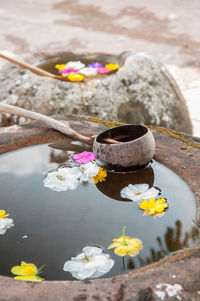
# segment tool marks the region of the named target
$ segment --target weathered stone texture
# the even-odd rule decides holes
[[[24,108],[29,109],[48,115],[57,113],[78,114],[83,114],[97,116],[106,120],[123,122],[137,124],[141,123],[155,125],[159,125],[191,134],[192,127],[189,115],[185,101],[177,85],[164,66],[154,59],[143,53],[126,52],[115,59],[122,62],[122,67],[118,72],[100,79],[92,79],[82,83],[77,83],[65,82],[38,76],[28,71],[12,65],[8,64],[1,70],[0,79],[0,87],[1,101],[10,104],[17,105]]]

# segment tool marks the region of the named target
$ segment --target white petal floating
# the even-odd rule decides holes
[[[147,184],[134,184],[136,185],[129,184],[129,185],[123,188],[120,193],[122,198],[126,198],[136,202],[140,202],[144,200],[148,200],[149,199],[154,198],[158,195],[159,191],[159,190],[153,187],[149,188],[149,185]]]
[[[74,167],[70,168],[68,167],[64,167],[66,168],[60,168],[54,171],[49,172],[43,182],[44,184],[44,186],[56,191],[60,191],[75,190],[77,187],[79,183],[79,179],[82,175],[82,173],[79,169],[78,167]]]
[[[75,257],[72,257],[71,260],[65,262],[63,269],[64,271],[69,272],[71,273],[74,278],[81,280],[83,280],[87,278],[98,278],[102,276],[110,271],[114,264],[114,260],[110,258],[111,257],[107,254],[102,254],[102,249],[97,247],[87,246],[81,250],[83,251],[83,252]]]
[[[78,70],[79,70],[85,67],[85,63],[84,65],[81,61],[68,61],[70,62],[66,63],[66,68],[72,68]]]
[[[3,218],[1,219],[0,220],[0,234],[2,235],[6,233],[7,229],[9,229],[14,226],[14,223],[12,219],[10,218]]]
[[[93,177],[97,175],[99,171],[99,167],[96,163],[90,162],[89,163],[83,164],[79,167],[79,168],[82,173],[81,178],[80,176],[80,180],[81,184],[83,182],[92,181],[93,183]]]
[[[97,69],[89,67],[86,67],[82,69],[78,72],[81,74],[86,76],[89,75],[93,76],[97,75]]]

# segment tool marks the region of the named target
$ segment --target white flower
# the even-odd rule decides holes
[[[84,65],[81,61],[68,61],[70,62],[66,63],[66,68],[72,68],[78,70],[79,70],[85,67],[85,63]]]
[[[12,219],[10,218],[4,218],[0,219],[0,234],[6,234],[4,233],[8,230],[6,229],[9,229],[14,226],[14,223]]]
[[[173,285],[165,283],[161,283],[155,286],[159,289],[163,289],[163,287],[165,287],[165,291],[166,291],[169,297],[174,297],[175,295],[177,299],[180,300],[181,300],[179,295],[178,294],[179,291],[182,290],[182,286],[181,285],[176,283],[176,284]],[[156,295],[157,294],[158,296],[157,292],[161,293],[163,291],[157,291]],[[164,294],[163,296],[165,296]],[[163,298],[162,300],[164,300]]]
[[[81,164],[81,166],[79,168],[82,173],[82,177],[81,175],[80,180],[81,184],[83,182],[92,181],[93,183],[93,177],[97,175],[99,171],[99,167],[96,163],[90,162],[89,163],[83,164]]]
[[[122,198],[126,198],[136,202],[138,202],[149,199],[154,198],[158,195],[159,191],[153,187],[152,186],[149,190],[149,185],[147,184],[134,184],[136,185],[129,184],[128,186],[124,187],[121,191],[121,196]]]
[[[95,76],[97,73],[97,69],[95,68],[90,67],[86,67],[82,69],[78,72],[83,75],[84,75],[88,76],[86,75],[91,75]]]
[[[75,279],[83,280],[87,278],[98,278],[102,276],[110,271],[114,264],[114,260],[112,260],[108,254],[102,254],[102,249],[97,247],[87,246],[82,249],[83,252],[75,257],[72,257],[71,260],[65,262],[63,269],[63,270],[71,273],[73,277],[77,278]]]
[[[53,190],[58,191],[74,190],[76,189],[79,183],[79,178],[80,178],[82,174],[78,167],[72,167],[74,168],[66,167],[64,168],[60,168],[54,171],[49,172],[43,182],[45,187],[47,187]]]

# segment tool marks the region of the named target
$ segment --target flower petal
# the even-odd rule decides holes
[[[0,219],[0,233],[1,235],[5,234],[7,230],[14,226],[14,223],[12,219],[10,218],[2,218],[4,219]]]
[[[128,255],[132,257],[133,257],[139,254],[140,249],[133,249],[135,250],[131,250],[133,251],[128,254]]]
[[[91,179],[98,174],[99,170],[99,166],[95,163],[91,162],[84,164],[82,164],[79,168],[82,173],[82,174],[80,178],[80,183],[89,181]]]
[[[119,244],[118,242],[114,242],[108,246],[107,249],[111,249],[116,247],[120,245]]]
[[[121,191],[121,197],[129,199],[133,201],[140,202],[140,201],[156,197],[158,195],[159,191],[153,187],[152,187],[149,189],[148,190],[149,186],[148,184],[134,184],[136,185],[129,184],[128,186],[124,187]]]
[[[108,273],[113,266],[114,264],[114,260],[110,258],[111,257],[107,254],[103,254],[95,256],[95,260],[94,260],[96,267],[97,271],[103,274]]]
[[[67,272],[75,272],[83,269],[85,265],[85,263],[83,262],[76,261],[72,260],[68,260],[70,261],[67,261],[64,263],[63,270]]]
[[[40,282],[41,281],[45,279],[38,276],[17,276],[15,277],[14,278],[14,279],[26,281]]]
[[[102,253],[102,249],[98,247],[91,246],[87,246],[83,248],[82,251],[85,252],[86,255],[89,256],[93,256],[100,255]]]
[[[96,270],[91,270],[93,271],[78,272],[73,272],[72,275],[74,278],[81,280],[83,280],[91,277],[95,271]]]
[[[123,256],[127,255],[127,250],[125,246],[119,245],[121,246],[117,246],[114,250],[115,254],[117,254],[119,256]]]
[[[23,276],[24,274],[24,269],[20,266],[14,266],[13,268],[12,266],[11,272],[15,275],[19,275]]]

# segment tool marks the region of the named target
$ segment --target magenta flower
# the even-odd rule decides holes
[[[78,163],[87,163],[93,160],[96,160],[96,158],[92,152],[89,152],[85,151],[83,152],[78,154],[74,154],[73,157],[74,160]]]
[[[99,67],[101,68],[97,68],[97,72],[101,74],[109,73],[111,71],[105,67]]]
[[[90,64],[89,63],[88,67],[96,68],[100,68],[103,67],[103,64],[99,62],[94,62]]]
[[[78,70],[77,70],[73,68],[67,68],[60,70],[61,75],[62,74],[69,75],[71,73],[78,73]]]

